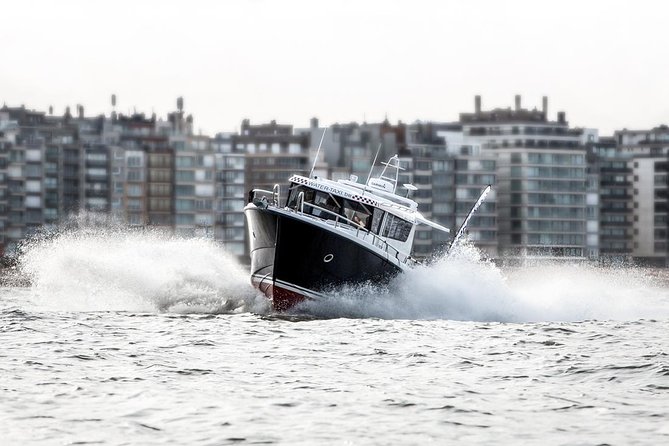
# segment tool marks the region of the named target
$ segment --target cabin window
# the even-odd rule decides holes
[[[385,226],[383,230],[383,236],[388,237],[392,239],[404,242],[407,240],[413,225],[411,223],[392,214],[388,213]]]
[[[308,213],[324,219],[336,219],[341,213],[341,203],[342,199],[331,194],[318,191],[315,196],[313,204],[328,211],[319,210],[321,209],[311,208]],[[304,212],[307,212],[306,208]]]
[[[297,205],[297,199],[300,192],[304,192],[304,202],[309,203],[313,203],[314,197],[316,191],[301,185],[293,184],[290,188],[286,206],[295,209]],[[306,208],[304,212],[308,211]]]
[[[385,212],[377,208],[375,208],[374,207],[372,220],[370,229],[372,233],[379,234],[381,226]]]
[[[356,201],[350,200],[325,192],[315,190],[302,185],[292,184],[289,190],[286,206],[295,210],[298,202],[298,196],[302,191],[304,194],[304,213],[316,216],[320,218],[334,220],[338,216],[342,216],[359,227],[379,233],[384,212],[378,209],[370,207]],[[311,204],[323,209],[318,209],[308,205]],[[345,220],[340,219],[341,223]]]
[[[355,224],[362,228],[368,229],[370,226],[372,214],[371,210],[366,206],[358,202],[344,199],[343,202],[343,206],[344,216]]]
[[[344,199],[325,192],[319,191],[300,185],[293,184],[289,190],[286,206],[295,210],[298,202],[298,197],[301,192],[304,192],[304,202],[305,204],[303,209],[304,213],[316,216],[320,218],[335,220],[337,216],[342,215],[342,204]],[[323,209],[316,209],[308,204],[312,204]]]

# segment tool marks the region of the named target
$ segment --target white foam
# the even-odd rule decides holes
[[[234,258],[213,242],[201,239],[183,239],[152,231],[137,232],[107,225],[92,227],[78,227],[48,239],[34,240],[29,244],[21,258],[21,269],[31,279],[33,299],[39,306],[66,311],[146,311],[207,312],[266,311],[267,303],[250,285],[248,273],[236,263]]]
[[[302,303],[295,311],[321,317],[374,317],[390,319],[440,319],[513,322],[534,321],[572,321],[590,319],[628,320],[642,318],[669,318],[669,289],[648,270],[629,268],[600,268],[595,266],[558,264],[501,270],[492,263],[481,259],[478,250],[464,243],[453,254],[399,276],[383,286],[373,284],[346,286],[330,291],[327,299]],[[153,231],[136,232],[95,220],[88,224],[77,223],[76,227],[54,237],[31,242],[21,258],[21,270],[31,278],[33,300],[41,307],[67,311],[156,311],[221,313],[250,311],[263,314],[269,311],[268,301],[250,286],[248,273],[218,245],[208,240],[173,237]]]
[[[417,319],[440,319],[515,322],[538,321],[574,321],[590,319],[625,320],[644,318],[669,318],[669,290],[647,270],[632,268],[606,268],[580,264],[551,264],[503,271],[490,262],[482,260],[478,251],[465,243],[450,256],[445,256],[428,266],[421,266],[392,280],[387,287],[373,285],[346,287],[333,291],[326,300],[302,304],[297,310],[325,317],[367,317]]]

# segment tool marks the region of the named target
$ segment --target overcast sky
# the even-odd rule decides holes
[[[482,94],[484,108],[512,106],[514,94],[522,94],[524,106],[541,108],[541,95],[548,95],[550,116],[563,109],[572,126],[599,128],[604,135],[618,128],[649,128],[669,121],[669,1],[456,1],[274,0],[178,1],[42,1],[3,1],[0,18],[0,102],[44,110],[51,104],[60,115],[67,105],[84,104],[87,114],[110,113],[110,94],[117,93],[119,111],[155,112],[160,116],[175,108],[176,97],[183,95],[186,111],[194,115],[196,127],[207,133],[237,130],[243,117],[255,122],[273,120],[307,127],[310,116],[318,116],[322,123],[382,120],[386,114],[392,122],[423,120],[453,121],[460,112],[473,110],[473,95]]]

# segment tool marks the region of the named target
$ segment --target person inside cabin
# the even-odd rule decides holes
[[[339,213],[339,206],[336,202],[332,195],[330,195],[329,194],[324,207],[329,210],[335,213]]]

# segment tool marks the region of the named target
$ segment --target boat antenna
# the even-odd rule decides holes
[[[365,183],[365,188],[364,186],[362,195],[363,197],[367,189],[367,186],[371,177],[373,170],[374,167],[381,148],[382,147],[382,143],[380,143],[378,147],[373,161],[370,168],[370,173],[369,171],[368,177]]]
[[[327,131],[328,127],[325,127],[322,134],[319,144],[318,148],[311,170],[309,174],[309,178],[311,178],[317,162],[320,151],[324,138],[325,135]]]
[[[382,147],[382,143],[380,143],[378,147],[373,161],[371,165],[369,174],[365,184],[367,184],[369,181],[371,177],[373,170],[374,167],[381,148]]]

